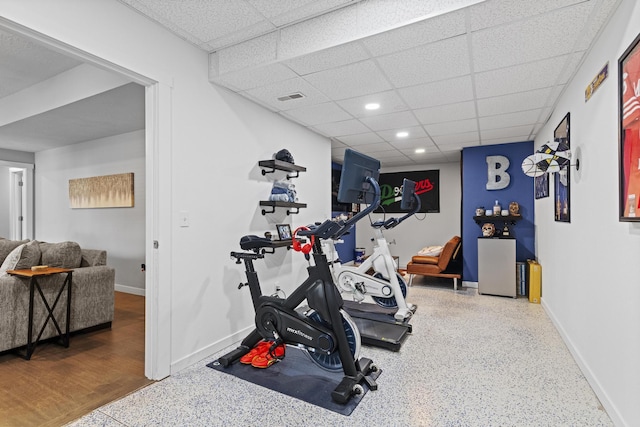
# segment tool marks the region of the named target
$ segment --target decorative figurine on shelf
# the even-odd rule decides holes
[[[291,153],[286,149],[281,149],[281,150],[274,154],[273,156],[275,160],[278,160],[286,162],[291,164],[295,164],[294,159]]]
[[[478,207],[477,209],[476,207],[475,214],[477,216],[483,216],[485,214],[485,210],[484,207]]]
[[[507,224],[505,224],[502,231],[502,236],[506,237],[510,236],[510,232],[509,228]]]
[[[486,223],[482,225],[482,231],[483,237],[490,237],[494,236],[495,232],[495,225],[492,223]]]
[[[518,202],[512,201],[514,202],[510,202],[509,207],[509,211],[510,215],[517,216],[521,215],[520,214],[519,211],[519,206]]]

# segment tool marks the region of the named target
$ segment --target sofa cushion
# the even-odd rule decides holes
[[[40,242],[40,248],[42,252],[41,264],[52,267],[67,268],[79,268],[81,264],[82,254],[81,249],[78,243],[67,241],[68,242],[52,243]]]
[[[0,277],[6,274],[6,270],[13,270],[28,269],[35,265],[38,265],[41,256],[41,252],[37,241],[31,241],[31,242],[20,245],[8,254],[0,267]]]
[[[21,245],[29,242],[29,240],[24,240],[18,241],[14,240],[0,239],[0,263],[3,262],[10,252],[11,252],[16,248]]]

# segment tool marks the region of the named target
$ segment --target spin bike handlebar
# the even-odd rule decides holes
[[[380,220],[373,223],[371,227],[378,228],[382,228],[389,229],[393,228],[401,223],[419,211],[421,207],[421,199],[417,194],[413,193],[413,197],[416,202],[414,208],[409,212],[400,218],[390,218],[384,221]]]
[[[373,187],[373,201],[364,209],[346,221],[339,221],[327,220],[322,223],[308,226],[310,230],[300,230],[296,235],[303,236],[314,236],[321,239],[336,239],[338,238],[350,230],[353,225],[373,211],[379,206],[381,192],[378,182],[372,177],[367,177],[365,181]]]

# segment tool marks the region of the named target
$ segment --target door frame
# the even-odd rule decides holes
[[[170,222],[171,202],[171,140],[172,78],[164,78],[158,81],[146,76],[4,18],[0,16],[0,28],[17,34],[73,58],[118,74],[145,87],[145,171],[146,193],[145,232],[145,261],[146,265],[145,290],[145,376],[155,381],[171,375],[171,326],[170,322],[171,244]],[[31,192],[31,203],[33,203],[33,192]]]

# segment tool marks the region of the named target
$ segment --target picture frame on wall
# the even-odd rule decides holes
[[[554,219],[558,222],[570,222],[571,215],[570,202],[570,166],[561,168],[560,172],[554,173]],[[567,113],[554,131],[554,141],[563,142],[570,148],[570,113]]]
[[[549,174],[545,173],[540,176],[534,177],[534,183],[535,187],[534,189],[535,199],[540,199],[544,198],[549,197],[549,177],[548,179]]]
[[[619,98],[619,221],[640,221],[640,96],[638,92],[640,87],[640,33],[618,60]]]

